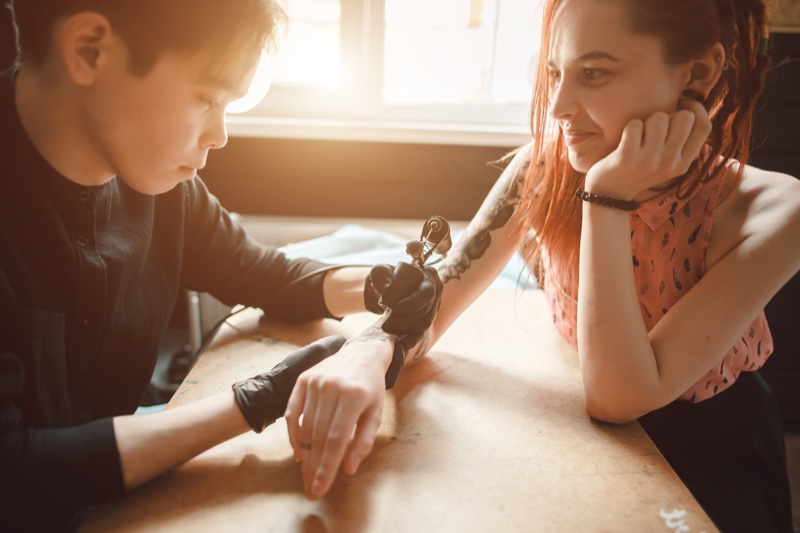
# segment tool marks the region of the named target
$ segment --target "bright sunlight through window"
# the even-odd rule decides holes
[[[229,113],[240,113],[248,111],[260,103],[266,95],[271,85],[274,72],[274,68],[273,61],[267,53],[262,51],[261,57],[252,81],[247,92],[243,97],[232,102],[227,106],[226,111]]]
[[[403,141],[511,144],[524,141],[528,133],[528,110],[540,32],[536,25],[538,4],[535,0],[279,0],[289,17],[289,25],[270,66],[263,60],[261,66],[268,70],[260,87],[270,89],[263,101],[255,105],[258,94],[254,89],[252,99],[229,107],[230,113],[245,113],[229,117],[229,129],[233,135],[359,138],[366,140],[391,140],[394,130]]]

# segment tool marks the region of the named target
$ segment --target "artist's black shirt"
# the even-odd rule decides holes
[[[61,528],[79,508],[123,492],[120,462],[110,416],[133,414],[152,375],[161,339],[181,287],[210,293],[226,303],[259,306],[269,315],[287,320],[302,320],[329,316],[322,297],[321,276],[313,276],[284,292],[279,289],[321,265],[312,261],[290,261],[274,248],[263,247],[247,236],[197,178],[157,197],[136,193],[118,177],[101,186],[83,187],[60,176],[38,153],[22,129],[14,104],[12,76],[6,71],[0,78],[0,347],[0,531],[41,531]]]

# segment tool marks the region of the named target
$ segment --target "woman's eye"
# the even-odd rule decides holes
[[[594,80],[606,74],[606,70],[595,68],[584,68],[583,71],[584,78],[588,80]]]
[[[561,73],[558,71],[551,70],[549,73],[551,82],[556,83],[561,80]]]
[[[199,98],[202,104],[206,107],[210,108],[216,105],[217,104],[216,100],[204,96]]]

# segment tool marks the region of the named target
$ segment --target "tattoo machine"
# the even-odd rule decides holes
[[[449,224],[443,217],[437,216],[433,216],[426,220],[423,226],[420,239],[409,241],[406,246],[406,252],[411,256],[413,264],[419,267],[426,263],[433,253],[438,253],[441,257],[430,264],[434,264],[444,259],[452,244]]]
[[[409,295],[424,280],[423,267],[434,253],[440,257],[428,265],[432,265],[445,258],[452,245],[449,223],[441,216],[432,216],[424,223],[419,240],[410,240],[406,245],[406,251],[411,258],[411,263],[399,261],[393,272],[385,271],[373,271],[372,283],[377,286],[391,287],[390,292],[395,295]],[[391,313],[391,308],[383,304],[383,294],[377,303],[386,310],[378,323],[383,324]],[[386,279],[376,279],[382,277]]]

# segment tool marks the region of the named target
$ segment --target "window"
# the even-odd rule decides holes
[[[274,74],[270,91],[261,103],[245,114],[229,114],[230,134],[469,144],[517,145],[528,139],[529,101],[539,41],[537,3],[531,0],[280,0],[291,21],[272,65]]]

